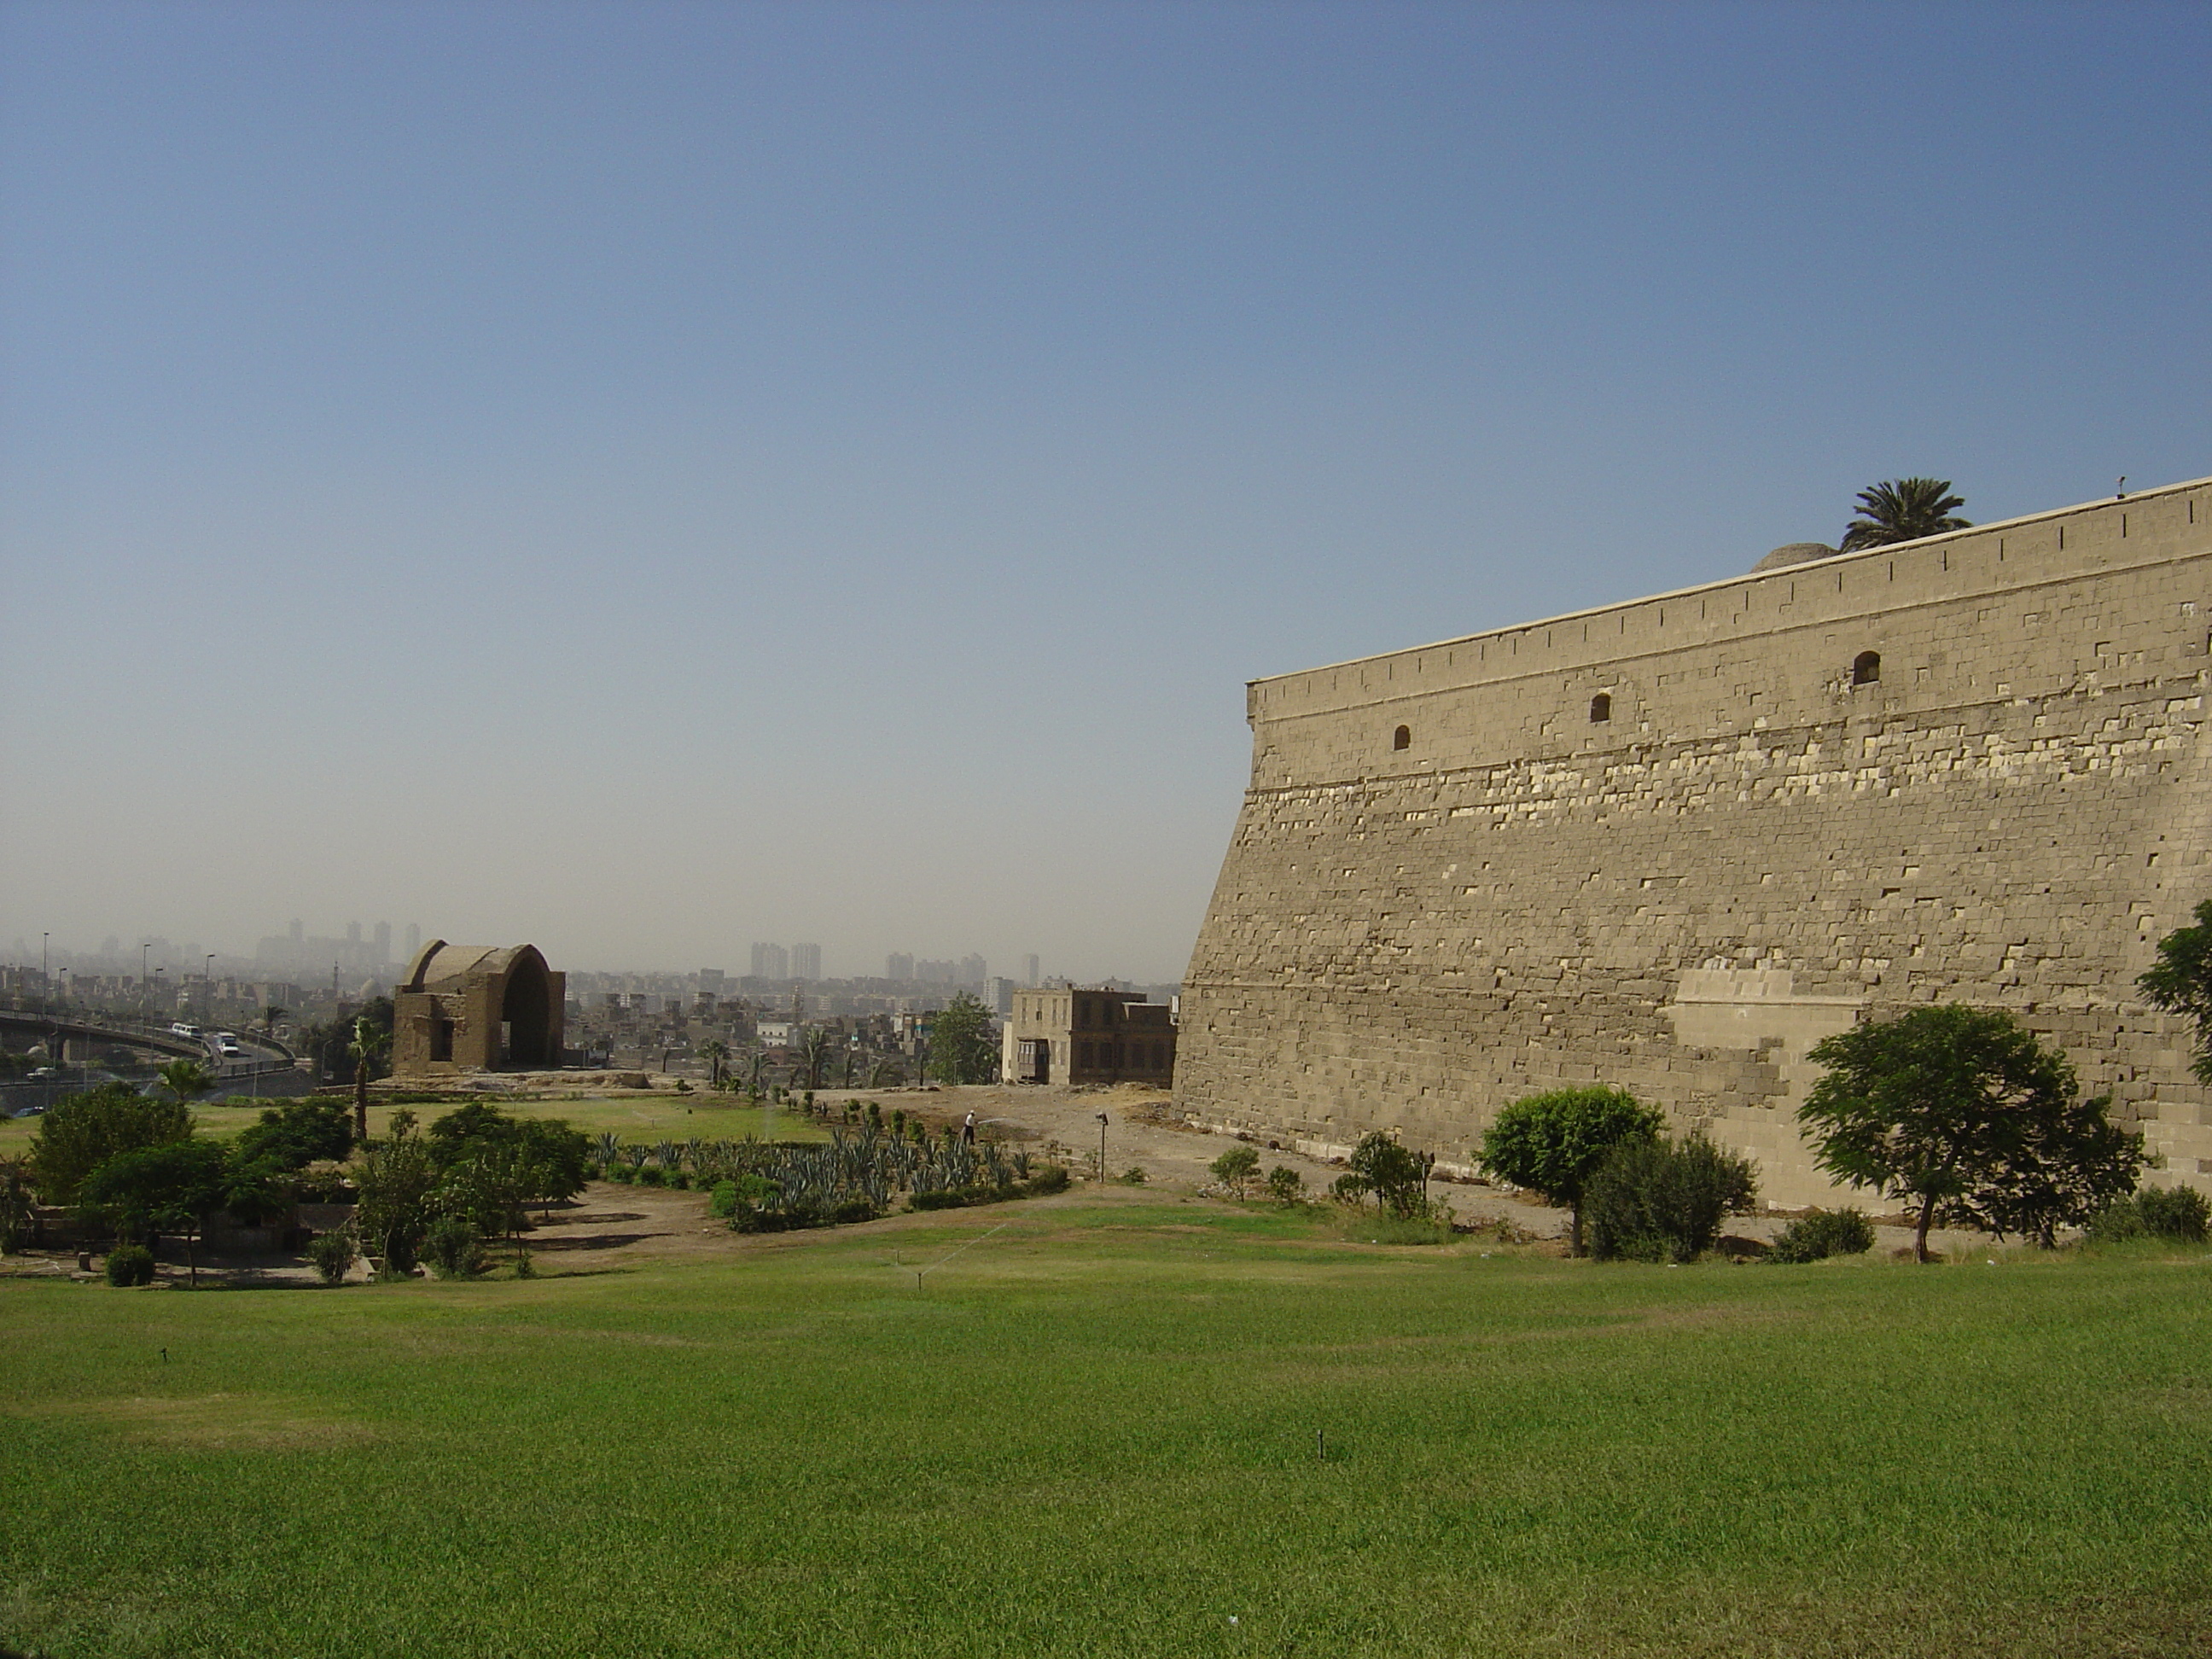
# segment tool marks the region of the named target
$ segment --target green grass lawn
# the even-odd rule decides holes
[[[0,1645],[61,1656],[953,1654],[1237,1655],[2200,1655],[2212,1649],[2212,1259],[2203,1251],[1914,1267],[1866,1259],[1808,1268],[1601,1267],[1475,1246],[1393,1249],[1347,1244],[1320,1220],[1130,1193],[755,1241],[726,1258],[567,1279],[278,1292],[126,1291],[49,1280],[0,1282]],[[1013,1221],[926,1281],[898,1268]]]

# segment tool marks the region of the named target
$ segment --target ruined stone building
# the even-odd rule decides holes
[[[1759,1160],[1765,1196],[1791,1205],[1833,1200],[1794,1127],[1814,1042],[1856,1020],[1948,1000],[2011,1010],[2071,1057],[2088,1091],[2108,1092],[2166,1164],[2153,1178],[2212,1186],[2207,1091],[2189,1074],[2190,1028],[2142,1006],[2133,988],[2160,939],[2212,893],[2212,759],[2203,716],[2212,599],[2212,481],[2201,481],[1846,556],[1793,546],[1741,578],[1250,684],[1251,783],[1184,983],[1179,1103],[1201,1121],[1279,1134],[1327,1155],[1376,1127],[1466,1166],[1498,1108],[1538,1090],[1599,1081],[1623,1086]]]
[[[1168,1005],[1150,1003],[1142,994],[1097,988],[1065,987],[1012,993],[1012,1012],[1002,1030],[1002,1076],[1006,1081],[1066,1084],[1137,1082],[1168,1086],[1175,1073],[1176,1030]]]
[[[501,948],[453,945],[439,939],[425,945],[416,957],[405,981],[394,989],[393,1075],[404,1079],[430,1079],[478,1071],[552,1067],[562,1063],[565,1011],[565,975],[550,970],[540,951],[528,945]]]

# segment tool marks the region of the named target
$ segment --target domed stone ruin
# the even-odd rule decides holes
[[[435,939],[423,947],[394,994],[393,1075],[404,1079],[429,1079],[483,1071],[543,1069],[561,1065],[564,1035],[565,975],[550,970],[541,953],[532,945],[500,947],[457,945]]]

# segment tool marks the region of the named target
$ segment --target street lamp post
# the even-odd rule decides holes
[[[149,959],[150,950],[150,942],[142,943],[142,971],[140,981],[140,993],[142,1003],[147,1005],[150,1015],[150,995]]]
[[[1100,1139],[1098,1159],[1098,1181],[1103,1186],[1107,1177],[1107,1129],[1109,1122],[1109,1115],[1103,1111],[1096,1115],[1100,1129]]]

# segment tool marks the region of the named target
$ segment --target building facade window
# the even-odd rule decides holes
[[[1401,725],[1395,728],[1392,744],[1394,750],[1404,750],[1410,748],[1411,739],[1410,727],[1407,726]]]
[[[1860,653],[1854,659],[1852,669],[1852,684],[1863,685],[1878,683],[1881,678],[1881,659],[1878,653],[1871,651]]]
[[[1609,693],[1601,692],[1593,696],[1590,702],[1589,717],[1592,723],[1609,722],[1612,714],[1612,699]]]

